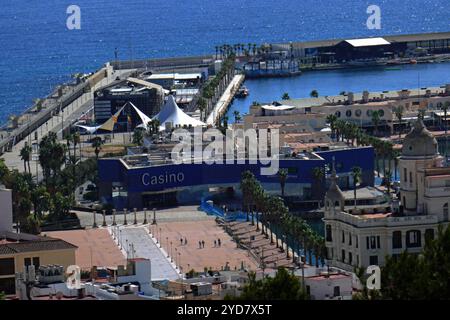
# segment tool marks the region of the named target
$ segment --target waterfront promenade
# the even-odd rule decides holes
[[[89,92],[85,93],[61,110],[58,115],[54,115],[35,130],[31,132],[12,147],[10,152],[5,152],[1,157],[5,160],[5,164],[11,169],[16,169],[20,172],[24,171],[23,161],[21,160],[20,151],[27,142],[30,145],[38,144],[44,136],[51,132],[57,133],[59,139],[63,139],[63,130],[78,121],[82,114],[93,108],[93,95],[96,90],[113,82],[118,76],[120,77],[129,74],[132,70],[119,70],[114,73],[108,72],[108,76],[104,78],[92,87]],[[33,154],[31,163],[33,174],[37,173],[38,177],[42,177],[42,171],[39,163],[38,162],[38,154],[36,148],[33,148]]]

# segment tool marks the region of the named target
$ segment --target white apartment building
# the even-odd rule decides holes
[[[384,265],[386,255],[395,256],[406,250],[413,253],[419,253],[423,248],[428,237],[433,238],[436,234],[439,225],[447,226],[449,222],[450,188],[450,167],[444,167],[443,158],[438,151],[438,143],[431,133],[425,128],[423,121],[419,119],[404,140],[402,153],[399,159],[399,167],[401,180],[399,206],[393,205],[382,212],[376,212],[367,213],[357,208],[350,210],[344,207],[344,195],[336,183],[337,177],[334,168],[331,177],[330,187],[325,196],[325,212],[324,216],[326,245],[331,265],[352,272],[355,266],[364,267],[371,265]]]

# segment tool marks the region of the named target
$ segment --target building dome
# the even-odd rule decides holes
[[[335,204],[336,202],[345,201],[345,199],[344,195],[342,191],[335,181],[332,180],[330,186],[330,187],[327,191],[325,197],[329,200],[330,200],[332,204]]]
[[[405,138],[403,144],[402,152],[402,156],[432,156],[438,154],[438,145],[437,141],[432,134],[428,131],[423,122],[422,119],[419,118],[411,131]]]

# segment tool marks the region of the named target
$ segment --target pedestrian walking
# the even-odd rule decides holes
[[[183,238],[181,238],[180,241],[181,245],[183,245]]]
[[[202,244],[200,240],[198,243],[199,243],[199,248],[201,249],[202,248]]]
[[[187,245],[187,238],[185,236],[184,240],[184,244]]]
[[[220,248],[221,244],[221,241],[219,237],[218,241],[218,245]]]
[[[203,240],[202,240],[202,245],[203,249],[205,245],[205,241]]]
[[[216,243],[217,244],[215,239],[214,242],[214,247],[216,247]]]

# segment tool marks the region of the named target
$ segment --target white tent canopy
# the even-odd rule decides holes
[[[192,127],[201,126],[207,125],[201,121],[191,117],[181,110],[176,103],[174,97],[171,95],[169,95],[167,101],[160,112],[152,118],[159,120],[160,124],[160,130],[164,130],[166,123],[172,122],[173,127],[180,126],[194,126]]]
[[[145,129],[150,121],[152,121],[152,119],[146,115],[136,107],[133,103],[129,102],[129,103],[134,109],[138,115],[142,123],[136,127],[140,128],[144,128]]]
[[[90,134],[92,134],[96,132],[101,126],[96,126],[92,127],[83,125],[76,124],[75,126],[76,126],[85,130]]]

